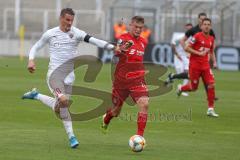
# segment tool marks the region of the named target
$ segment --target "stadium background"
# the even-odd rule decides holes
[[[240,2],[236,0],[86,0],[43,0],[39,1],[25,0],[0,0],[0,101],[0,159],[105,159],[129,159],[198,160],[206,159],[221,160],[240,160],[240,135],[239,118],[240,90],[239,86],[240,78],[239,70],[240,66],[240,53],[239,49],[240,41]],[[120,117],[114,121],[109,134],[104,137],[99,131],[100,118],[85,122],[74,122],[74,129],[80,141],[79,150],[71,151],[66,144],[67,140],[61,124],[51,111],[40,103],[29,101],[23,101],[19,98],[24,92],[32,87],[36,87],[46,94],[50,94],[45,81],[45,77],[47,69],[48,57],[47,46],[37,55],[43,58],[37,59],[37,73],[31,76],[26,70],[27,60],[26,56],[30,48],[45,30],[58,25],[59,10],[63,7],[71,7],[76,11],[75,26],[95,36],[113,42],[113,24],[120,20],[127,24],[130,17],[137,14],[144,16],[147,24],[152,31],[151,46],[159,47],[156,54],[151,49],[148,53],[156,55],[156,64],[172,65],[172,54],[169,48],[169,43],[173,32],[183,31],[183,24],[190,22],[197,25],[197,13],[206,12],[213,21],[213,28],[216,34],[218,64],[222,67],[221,70],[215,70],[217,96],[221,99],[216,103],[217,111],[220,115],[220,119],[210,119],[205,116],[206,106],[204,89],[201,85],[199,92],[193,93],[188,97],[176,98],[174,91],[162,96],[152,98],[150,102],[150,112],[153,116],[148,124],[146,132],[146,138],[148,145],[145,151],[139,154],[133,154],[128,150],[127,141],[130,136],[134,134],[136,125],[134,120],[136,111],[135,107],[124,106],[123,113]],[[77,69],[76,85],[88,86],[110,92],[111,88],[111,64],[105,64],[96,82],[90,84],[82,81],[86,68]],[[73,98],[72,111],[83,112],[88,110],[97,105],[99,101],[77,96]],[[81,43],[79,49],[79,55],[99,55],[103,61],[111,60],[111,53],[104,52],[89,44]]]
[[[76,16],[74,25],[89,33],[99,38],[112,41],[113,39],[113,26],[115,22],[122,21],[127,24],[130,17],[137,14],[144,16],[146,20],[146,23],[152,32],[151,39],[151,43],[169,43],[173,32],[179,32],[183,31],[183,25],[190,22],[196,25],[197,23],[197,16],[199,12],[206,12],[213,22],[213,28],[216,33],[216,45],[240,46],[240,10],[239,12],[240,2],[236,0],[162,0],[90,0],[86,1],[72,0],[51,0],[53,1],[43,0],[38,2],[29,0],[0,0],[0,21],[2,22],[0,26],[0,45],[1,49],[0,54],[10,55],[11,54],[16,55],[22,52],[21,54],[27,54],[32,44],[38,39],[42,32],[57,25],[60,8],[65,7],[73,7],[76,11]],[[97,49],[91,46],[80,45],[81,50],[79,50],[80,54],[97,54]],[[24,46],[21,51],[18,50],[19,46],[19,38],[23,37],[24,33]],[[46,57],[47,53],[46,50],[40,54]]]

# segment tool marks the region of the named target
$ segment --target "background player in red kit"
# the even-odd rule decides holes
[[[147,120],[148,105],[149,103],[148,90],[144,79],[145,69],[144,71],[143,59],[144,51],[146,47],[146,42],[140,35],[144,26],[144,18],[140,16],[134,16],[131,20],[129,27],[129,32],[124,34],[119,37],[118,44],[119,48],[116,52],[116,56],[119,57],[119,61],[117,65],[115,70],[114,77],[112,93],[112,100],[113,106],[107,110],[106,114],[103,117],[102,128],[105,133],[112,118],[118,116],[121,110],[123,103],[129,95],[130,95],[135,102],[139,108],[138,116],[137,121],[137,135],[143,136]]]
[[[201,77],[205,86],[206,86],[207,91],[208,107],[207,115],[215,117],[218,117],[218,113],[217,115],[214,110],[214,105],[215,91],[214,84],[215,82],[213,74],[210,67],[209,61],[209,57],[212,59],[213,63],[217,63],[214,55],[214,37],[210,35],[211,25],[211,21],[209,18],[205,18],[202,22],[202,27],[201,25],[202,32],[200,32],[194,35],[191,40],[189,44],[185,48],[187,52],[191,53],[190,60],[189,69],[190,83],[183,86],[180,85],[178,88],[178,95],[180,95],[182,91],[193,91],[197,90],[199,82],[199,78]]]

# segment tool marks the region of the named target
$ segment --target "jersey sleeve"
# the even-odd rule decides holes
[[[47,32],[45,32],[42,36],[33,46],[30,51],[29,56],[29,60],[33,60],[34,59],[36,54],[40,49],[44,47],[44,45],[48,43],[49,42],[50,34],[48,30]]]
[[[83,41],[87,34],[87,33],[77,28],[73,28],[75,29],[76,39],[79,41]]]
[[[195,44],[196,44],[198,34],[194,34],[196,35],[192,36],[189,42],[190,47],[191,46]]]

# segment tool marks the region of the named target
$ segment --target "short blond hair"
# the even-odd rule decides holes
[[[144,18],[141,16],[136,16],[132,17],[131,21],[134,22],[135,21],[137,23],[143,23],[144,25]]]

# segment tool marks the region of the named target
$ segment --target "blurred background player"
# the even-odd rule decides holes
[[[195,35],[196,33],[201,32],[201,28],[202,22],[203,19],[207,18],[207,14],[205,13],[199,13],[198,16],[198,24],[185,32],[185,36],[180,40],[180,43],[183,47],[184,48],[188,39]],[[168,79],[166,82],[173,82],[174,79],[188,79],[188,73],[186,72],[178,74],[169,74]],[[211,34],[215,39],[215,34],[213,30],[211,28],[210,32],[210,36]]]
[[[185,36],[180,40],[180,43],[183,47],[184,48],[187,43],[186,43],[188,39],[195,35],[197,33],[202,31],[201,27],[203,19],[207,18],[207,14],[203,12],[198,14],[198,24],[185,32]],[[188,79],[189,77],[188,72],[184,72],[179,74],[178,73],[174,74],[169,74],[168,78],[166,82],[168,83],[172,83],[174,79]],[[216,38],[215,35],[214,31],[211,28],[210,30],[210,35],[214,37],[214,39]],[[217,68],[217,66],[216,62],[213,62],[213,68]],[[218,100],[218,98],[216,97],[213,99]],[[205,85],[205,89],[207,93],[207,89]],[[213,56],[215,57],[215,52]],[[215,46],[214,47],[215,49]]]
[[[50,58],[49,67],[47,75],[47,83],[51,92],[56,97],[50,97],[46,95],[40,94],[35,88],[31,91],[24,94],[22,98],[25,99],[33,99],[38,100],[48,106],[54,111],[59,114],[69,139],[70,145],[72,148],[76,148],[79,143],[76,138],[73,132],[72,122],[70,114],[68,110],[69,99],[69,95],[66,94],[66,87],[73,84],[75,77],[74,72],[72,72],[66,77],[59,77],[60,85],[55,88],[51,88],[55,85],[51,84],[56,82],[51,82],[50,78],[52,73],[61,65],[65,63],[69,60],[77,56],[77,48],[78,44],[82,41],[93,44],[99,47],[113,50],[114,46],[104,41],[92,37],[83,31],[76,28],[72,26],[75,14],[71,8],[66,8],[61,10],[60,17],[60,26],[54,28],[49,30],[44,33],[39,41],[35,43],[33,47],[31,48],[29,56],[28,69],[30,73],[34,73],[36,69],[34,58],[36,54],[44,45],[49,44],[49,50]],[[74,71],[74,64],[71,62],[66,64],[66,68],[61,69],[62,75],[69,72],[69,70]],[[61,78],[65,78],[62,82]]]
[[[185,33],[179,32],[174,32],[172,38],[171,42],[172,50],[174,54],[174,65],[176,72],[176,74],[171,73],[169,74],[167,79],[165,82],[165,84],[168,84],[173,82],[173,79],[178,79],[176,78],[181,77],[181,73],[182,74],[188,73],[189,65],[189,56],[183,48],[181,44],[180,45],[180,40],[183,38]],[[190,23],[189,23],[185,25],[186,32],[192,28],[192,24]],[[184,85],[188,83],[188,78],[187,78],[183,80],[183,85]],[[183,97],[184,96],[188,96],[188,93],[182,92]]]
[[[141,37],[145,39],[146,43],[148,44],[150,40],[151,32],[150,28],[147,27],[147,25],[144,25],[143,29],[140,35]]]
[[[201,25],[202,32],[198,32],[198,33],[194,35],[189,43],[186,47],[186,51],[190,53],[191,54],[190,58],[189,71],[189,75],[191,83],[181,86],[180,84],[178,87],[178,95],[180,96],[182,91],[188,92],[197,90],[199,82],[199,78],[201,77],[205,86],[206,86],[207,93],[208,107],[207,115],[210,116],[214,117],[218,117],[219,115],[215,113],[214,109],[214,105],[215,91],[214,84],[215,82],[213,74],[210,67],[209,61],[209,57],[211,58],[214,63],[216,63],[216,60],[214,54],[214,38],[211,34],[210,36],[211,25],[211,21],[209,18],[205,18],[202,22],[202,27]]]
[[[109,124],[112,118],[118,116],[121,110],[123,103],[129,95],[134,101],[137,105],[139,109],[137,120],[137,135],[143,136],[145,128],[147,122],[148,110],[149,99],[148,94],[148,90],[145,81],[144,77],[145,73],[143,62],[143,57],[146,46],[146,42],[140,35],[142,31],[144,24],[144,18],[140,16],[134,16],[131,20],[129,27],[129,33],[121,35],[118,41],[119,46],[119,50],[115,53],[118,58],[119,56],[119,61],[117,65],[115,70],[114,77],[112,93],[112,100],[113,106],[108,109],[106,113],[103,117],[102,128],[103,132],[106,133]]]
[[[123,21],[121,21],[117,22],[114,26],[114,37],[116,41],[118,40],[121,35],[127,32],[127,28],[125,24],[124,25]]]
[[[191,29],[187,31],[186,32],[184,38],[180,41],[182,46],[185,46],[186,43],[185,43],[188,39],[188,38],[193,36],[197,33],[202,31],[201,26],[203,22],[204,19],[207,18],[207,14],[203,12],[201,13],[199,13],[198,16],[198,24]],[[211,28],[209,34],[214,37],[215,40],[215,34],[213,30]]]

